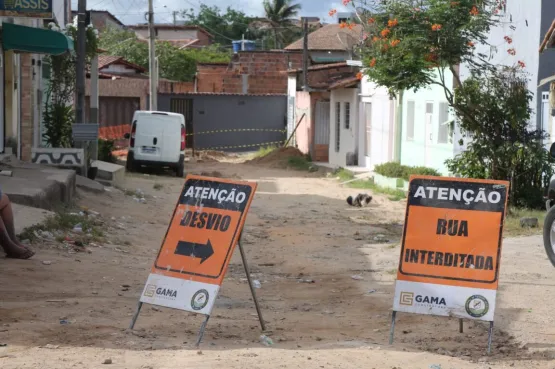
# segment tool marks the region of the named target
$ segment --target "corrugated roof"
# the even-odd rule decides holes
[[[134,69],[142,73],[146,71],[146,69],[136,64],[129,62],[120,56],[106,55],[100,54],[98,57],[98,66],[99,70],[107,67],[113,64],[122,64]]]
[[[363,29],[361,25],[356,24],[350,30],[347,26],[342,28],[340,24],[329,24],[313,32],[308,35],[308,49],[311,50],[341,51],[350,49],[359,42],[361,35]],[[295,42],[287,46],[285,50],[303,50],[303,37]]]
[[[99,69],[101,69],[114,63],[123,58],[121,56],[105,55],[99,55],[98,58],[98,65]]]
[[[329,89],[331,90],[335,89],[351,87],[357,85],[359,81],[357,77],[355,76],[353,77],[348,77],[337,81],[331,84],[330,83]]]
[[[309,66],[307,69],[309,71],[315,71],[331,69],[343,67],[347,66],[347,62],[340,62],[336,63],[322,64]],[[304,70],[301,68],[297,68],[299,69],[290,69],[289,68],[288,73],[300,73]]]

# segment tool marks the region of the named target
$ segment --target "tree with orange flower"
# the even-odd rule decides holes
[[[447,163],[450,172],[469,177],[511,180],[511,199],[515,205],[534,207],[541,204],[542,196],[536,192],[542,188],[542,180],[551,177],[552,171],[548,170],[551,161],[539,143],[544,134],[541,130],[532,131],[528,130],[530,93],[527,89],[523,72],[526,63],[520,61],[511,68],[498,68],[490,64],[486,56],[478,53],[476,45],[487,44],[490,29],[499,22],[498,12],[504,5],[504,0],[460,0],[456,1],[436,0],[398,0],[394,1],[366,0],[367,12],[357,12],[367,17],[360,20],[368,37],[361,48],[365,67],[363,73],[371,80],[379,85],[387,87],[392,95],[397,95],[406,90],[415,90],[432,85],[442,86],[447,101],[453,110],[459,127],[463,131],[471,133],[473,138],[464,152]],[[471,70],[471,76],[462,82],[458,74],[458,67],[463,63]],[[503,39],[508,54],[517,55],[517,49],[512,47],[513,40],[508,36]],[[448,72],[453,75],[458,87],[454,88]]]

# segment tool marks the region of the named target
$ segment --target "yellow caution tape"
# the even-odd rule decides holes
[[[288,131],[285,129],[281,130],[275,129],[260,129],[255,128],[251,129],[230,129],[218,130],[204,131],[186,134],[186,136],[190,136],[204,134],[224,133],[233,132],[255,132],[253,131],[262,132],[260,131],[269,132],[278,132],[285,133]]]
[[[243,148],[261,146],[281,145],[285,142],[283,141],[276,141],[274,142],[267,142],[255,144],[240,145],[230,146],[220,146],[216,147],[200,148],[195,148],[195,150],[218,150],[236,148]]]

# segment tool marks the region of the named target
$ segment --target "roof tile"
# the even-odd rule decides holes
[[[313,32],[308,35],[308,50],[332,50],[339,51],[351,49],[361,39],[362,26],[357,24],[351,29],[347,27],[341,28],[340,24],[329,24]],[[286,50],[303,50],[303,40],[302,38],[284,48]]]

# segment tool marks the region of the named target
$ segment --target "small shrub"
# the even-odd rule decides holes
[[[342,168],[339,168],[334,170],[331,174],[332,176],[337,177],[340,181],[344,182],[347,181],[354,179],[355,177],[354,173],[346,169]]]
[[[108,162],[112,163],[116,161],[112,153],[114,149],[114,141],[112,140],[98,139],[98,159],[101,161]]]
[[[277,146],[262,146],[264,147],[260,147],[258,151],[256,152],[255,157],[257,158],[261,158],[266,156],[278,148]]]
[[[404,176],[406,167],[397,162],[388,162],[376,166],[374,170],[377,173],[384,176],[394,178],[401,178]]]
[[[289,166],[295,169],[300,170],[309,170],[311,165],[310,162],[306,156],[304,157],[297,157],[291,156],[293,157],[289,157],[287,161]]]
[[[386,177],[395,178],[401,178],[408,181],[411,175],[419,175],[438,176],[442,175],[438,171],[432,168],[421,166],[410,166],[402,165],[396,162],[388,162],[376,166],[374,170],[377,173]]]
[[[410,175],[416,175],[437,176],[441,176],[441,174],[436,170],[435,169],[422,166],[419,166],[415,167],[407,167],[407,170],[403,178],[404,179],[409,181]]]

